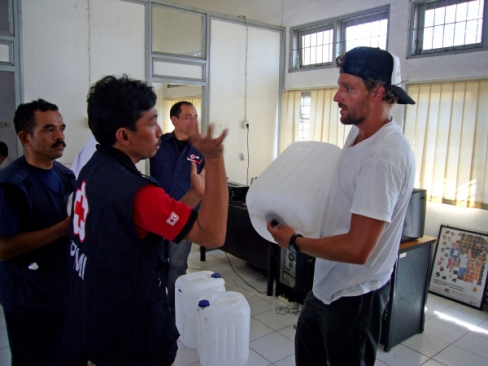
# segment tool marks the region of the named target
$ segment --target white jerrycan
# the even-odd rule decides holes
[[[190,348],[197,348],[197,316],[198,298],[203,294],[215,292],[225,292],[225,281],[219,274],[211,271],[201,271],[179,276],[175,283],[175,319],[177,328],[180,334],[180,338],[184,345]]]
[[[323,220],[324,210],[333,175],[342,150],[338,146],[323,142],[308,141],[292,143],[273,161],[251,185],[246,196],[246,202],[252,225],[259,235],[271,242],[275,242],[266,227],[268,222],[275,220],[280,223],[291,226],[299,233],[307,237],[318,238]]]
[[[198,352],[201,366],[243,366],[247,363],[249,355],[250,321],[250,305],[241,293],[233,291],[224,292],[207,294],[202,295],[199,299],[197,328],[198,330]]]

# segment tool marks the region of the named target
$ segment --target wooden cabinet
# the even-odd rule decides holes
[[[429,280],[431,251],[432,245],[437,239],[425,236],[417,240],[403,243],[400,246],[398,259],[393,272],[391,282],[390,298],[383,317],[381,342],[384,346],[384,350],[387,352],[394,346],[414,335],[418,333],[422,333],[424,329],[425,313],[425,306],[427,297]]]

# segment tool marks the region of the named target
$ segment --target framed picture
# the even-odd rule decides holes
[[[488,264],[488,234],[478,233],[468,230],[441,225],[435,253],[434,261],[432,267],[429,291],[436,294],[481,310],[483,306],[487,284]]]

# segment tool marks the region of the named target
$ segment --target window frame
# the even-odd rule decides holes
[[[208,27],[207,14],[203,12],[194,10],[188,10],[184,8],[162,4],[155,2],[151,2],[151,41],[150,48],[153,55],[164,57],[172,57],[185,60],[207,60],[208,54],[207,49]],[[201,41],[200,48],[201,55],[192,55],[175,52],[171,52],[166,50],[156,50],[155,43],[155,35],[154,37],[155,28],[153,24],[154,19],[153,18],[155,9],[177,12],[188,16],[201,17]]]
[[[15,107],[23,102],[22,89],[23,91],[23,71],[21,66],[22,54],[22,39],[21,12],[21,0],[7,0],[3,3],[7,4],[11,11],[7,16],[9,24],[9,31],[0,32],[0,44],[8,46],[8,61],[0,61],[0,73],[13,74],[13,89],[5,92],[5,96],[11,91],[14,100],[12,112],[12,118],[15,111]],[[12,150],[11,152],[13,157],[21,156],[23,149],[22,143],[16,136],[15,130],[12,122],[2,121],[2,125],[0,129],[2,136],[2,140],[6,142]],[[16,150],[12,147],[16,143]]]
[[[484,51],[488,50],[488,26],[487,22],[488,16],[488,0],[484,0],[482,33],[481,36],[481,43],[444,47],[433,49],[419,51],[419,45],[423,38],[423,31],[420,36],[419,24],[420,18],[425,17],[425,11],[418,10],[420,6],[425,6],[425,10],[431,3],[433,5],[436,1],[440,3],[446,3],[446,6],[461,3],[468,2],[471,0],[414,0],[411,2],[410,15],[410,20],[407,58],[431,57],[432,56],[449,55],[462,53]]]
[[[335,58],[344,53],[346,45],[345,34],[345,28],[348,22],[355,18],[362,18],[365,20],[357,24],[366,23],[369,17],[379,17],[381,13],[385,13],[385,17],[388,21],[386,40],[386,50],[388,50],[390,22],[390,4],[358,12],[305,24],[300,25],[290,28],[289,59],[288,72],[297,72],[315,69],[335,67]],[[331,62],[301,66],[300,44],[302,35],[311,34],[330,29],[333,31],[332,58]]]
[[[341,27],[341,37],[340,42],[341,48],[340,53],[345,53],[347,50],[347,44],[348,40],[346,38],[346,28],[354,25],[358,25],[370,23],[376,21],[385,19],[385,17],[381,15],[386,12],[373,12],[358,16],[350,18],[342,22]],[[386,38],[387,36],[386,46],[388,46],[389,17],[389,13],[388,11],[386,18],[388,21],[387,33]],[[354,22],[352,21],[355,17]]]
[[[0,30],[0,35],[9,36],[15,36],[15,27],[14,18],[16,18],[17,17],[13,14],[13,10],[11,13],[7,11],[7,15],[5,16],[6,15],[1,16],[2,18],[8,22],[8,24],[9,30],[5,31]],[[4,0],[1,5],[6,5],[8,10],[9,8],[14,10],[14,5],[18,6],[11,1],[13,0]]]
[[[302,40],[303,36],[315,34],[320,32],[329,31],[333,31],[333,39],[334,37],[334,23],[329,23],[323,24],[313,27],[308,27],[298,30],[296,35],[297,35],[296,43],[297,45],[297,53],[294,55],[298,56],[298,50],[303,49]],[[302,65],[304,61],[298,61],[302,68],[313,68],[319,66],[325,66],[331,63],[322,63],[318,64]],[[332,51],[334,48],[334,42],[332,45]],[[302,60],[301,56],[298,60]]]

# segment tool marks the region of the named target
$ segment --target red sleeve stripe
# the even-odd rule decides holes
[[[187,227],[190,221],[194,221],[196,217],[193,213],[193,209],[182,202],[177,201],[172,198],[161,188],[149,184],[138,191],[135,196],[133,207],[133,219],[139,238],[143,238],[150,232],[172,241],[180,237],[184,231],[183,238],[189,230]]]

